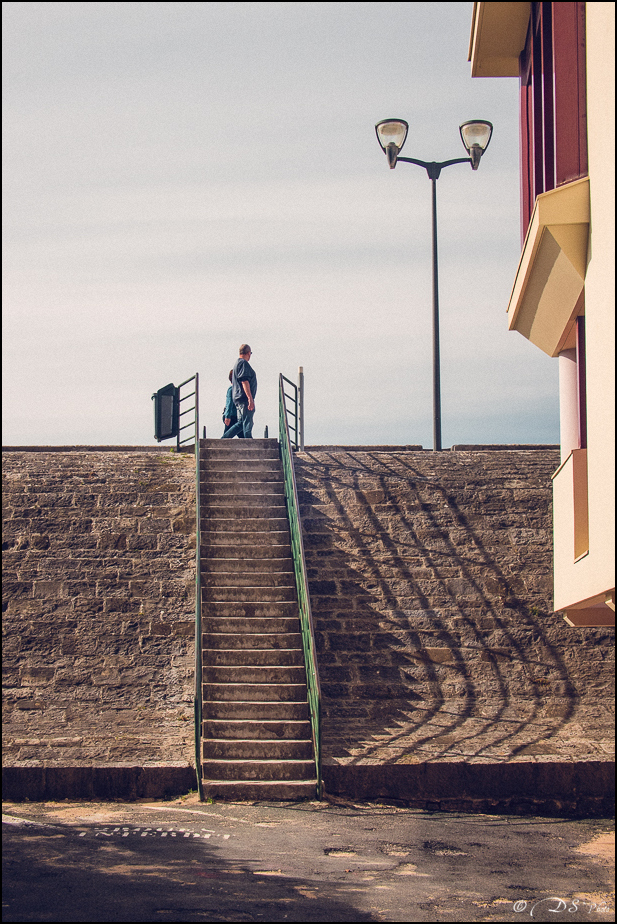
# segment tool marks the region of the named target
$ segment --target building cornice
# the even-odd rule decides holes
[[[524,47],[531,8],[531,2],[474,2],[468,59],[471,63],[472,77],[519,77],[519,56]]]
[[[555,356],[566,347],[571,328],[577,315],[582,313],[581,300],[588,261],[590,211],[589,178],[585,177],[537,196],[535,205],[519,263],[508,307],[508,329],[516,330],[550,356]]]

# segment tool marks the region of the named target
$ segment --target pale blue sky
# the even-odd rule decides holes
[[[557,364],[507,328],[505,312],[519,256],[518,83],[515,79],[471,80],[467,55],[472,3],[64,3],[3,3],[5,164],[4,197],[4,444],[153,444],[152,391],[200,372],[202,417],[210,436],[219,436],[228,373],[242,341],[250,342],[259,383],[255,432],[277,431],[277,373],[296,379],[299,364],[306,370],[306,443],[432,443],[430,182],[422,168],[401,163],[391,172],[375,138],[374,124],[384,117],[405,117],[411,128],[403,154],[431,161],[465,156],[457,126],[468,118],[488,118],[495,126],[492,143],[477,173],[465,164],[447,168],[438,181],[443,443],[558,442]]]

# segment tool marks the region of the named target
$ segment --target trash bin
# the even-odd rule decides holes
[[[179,388],[170,383],[157,391],[152,397],[154,404],[155,438],[158,442],[179,436]]]

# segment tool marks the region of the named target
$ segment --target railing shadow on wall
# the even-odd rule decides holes
[[[281,374],[279,378],[279,446],[283,468],[286,503],[290,528],[292,556],[296,583],[302,639],[307,680],[308,701],[316,768],[317,790],[318,799],[322,797],[321,752],[321,690],[316,655],[315,639],[307,575],[294,466],[293,453],[289,429],[288,412],[286,405],[285,382],[290,382]],[[298,417],[297,394],[296,390],[295,420],[297,436]]]
[[[451,759],[511,761],[512,757],[551,753],[551,741],[573,717],[578,693],[571,668],[547,631],[547,603],[526,590],[520,574],[506,572],[447,488],[409,461],[383,454],[347,453],[343,479],[340,462],[325,452],[316,457],[309,452],[296,462],[308,555],[308,571],[321,669],[327,733],[324,748],[352,763],[377,758],[388,761]],[[396,525],[395,535],[389,531],[379,508],[381,502]],[[560,697],[553,714],[545,708],[547,692]],[[312,487],[319,504],[331,505],[329,513],[310,506]],[[569,631],[550,618],[553,635]],[[450,526],[436,514],[447,504]],[[350,518],[346,495],[354,497],[355,515]],[[425,494],[428,485],[433,498],[428,502]]]

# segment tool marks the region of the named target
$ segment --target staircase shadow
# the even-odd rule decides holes
[[[546,531],[550,526],[550,482],[548,478],[540,508],[513,502],[513,492],[504,489],[504,472],[495,470],[479,501],[484,522],[481,529],[474,521],[469,493],[462,489],[455,458],[445,461],[417,453],[317,453],[295,459],[323,694],[324,759],[358,762],[411,763],[429,760],[505,761],[539,755],[567,759],[603,756],[599,743],[586,733],[586,753],[572,754],[571,724],[586,689],[589,672],[580,656],[595,657],[608,633],[590,629],[574,637],[560,618],[551,612],[547,579],[529,579],[527,575],[552,568]],[[511,533],[526,522],[527,542],[513,547]],[[600,717],[598,737],[605,718]]]

